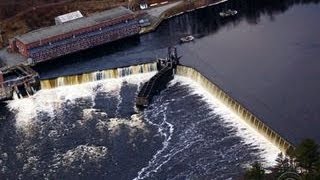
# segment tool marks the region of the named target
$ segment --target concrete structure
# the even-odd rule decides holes
[[[40,84],[39,77],[38,73],[33,70],[30,67],[26,66],[20,65],[10,68],[5,68],[0,71],[0,101],[11,99],[12,99],[15,93],[18,98],[22,98],[33,94],[40,89]]]
[[[91,15],[91,16],[74,20],[66,23],[39,29],[23,35],[15,37],[10,43],[10,50],[18,52],[34,63],[36,63],[52,59],[68,54],[93,47],[99,45],[126,37],[134,35],[139,33],[140,27],[133,12],[123,7],[119,7],[113,9]]]
[[[208,78],[201,74],[201,71],[199,71],[194,68],[186,66],[180,65],[177,68],[177,74],[191,79],[198,83],[204,88],[212,95],[216,98],[233,112],[240,117],[243,121],[254,129],[262,135],[269,141],[277,147],[284,153],[286,153],[294,148],[294,144],[293,144],[287,139],[282,136],[281,132],[277,132],[274,127],[269,125],[263,120],[258,117],[247,108],[240,102],[234,98],[230,96],[230,94],[224,90]]]
[[[61,15],[55,18],[55,21],[56,25],[62,24],[67,22],[71,22],[70,21],[78,19],[83,17],[82,13],[79,11],[75,11],[70,13],[62,15]]]
[[[7,97],[7,95],[4,85],[4,78],[3,73],[4,72],[0,71],[0,97]]]

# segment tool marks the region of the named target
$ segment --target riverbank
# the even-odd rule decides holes
[[[150,20],[151,25],[147,27],[143,27],[140,32],[140,34],[143,34],[151,32],[157,29],[157,28],[161,23],[163,21],[172,17],[176,16],[199,9],[219,4],[228,1],[228,0],[210,0],[208,1],[189,2],[185,1],[179,1],[158,7],[147,10],[145,12],[144,18],[146,18]]]

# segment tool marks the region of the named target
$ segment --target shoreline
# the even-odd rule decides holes
[[[193,5],[185,2],[186,1],[178,1],[178,3],[174,6],[163,11],[151,25],[147,27],[143,27],[139,33],[140,35],[149,33],[155,31],[158,27],[163,21],[171,18],[177,16],[182,15],[182,14],[194,11],[208,7],[220,4],[229,1],[227,0],[220,0],[213,3],[201,4],[200,3],[197,7],[194,3]]]

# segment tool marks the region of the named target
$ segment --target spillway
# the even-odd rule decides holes
[[[198,83],[221,101],[231,110],[241,117],[242,120],[249,125],[254,129],[264,136],[284,153],[288,150],[294,148],[294,147],[290,142],[285,139],[270,127],[262,120],[252,113],[245,107],[238,102],[222,89],[213,82],[209,80],[199,72],[196,69],[185,66],[177,66],[176,74],[191,78]],[[118,78],[125,77],[129,75],[138,74],[156,71],[157,69],[157,63],[148,63],[144,64],[120,68],[98,71],[94,72],[68,76],[60,77],[41,81],[41,89],[50,89],[65,86],[75,85],[92,82],[114,78]]]
[[[209,92],[224,104],[231,110],[240,117],[246,123],[262,135],[264,136],[284,153],[285,153],[289,150],[292,150],[294,147],[289,141],[283,138],[280,134],[275,131],[255,115],[235,99],[233,98],[226,92],[213,82],[201,74],[200,72],[193,68],[185,66],[177,66],[177,74],[183,76],[190,78],[201,85],[205,89]]]
[[[201,85],[205,89],[218,99],[237,115],[246,123],[262,135],[281,150],[284,154],[290,149],[295,148],[288,140],[284,139],[281,135],[266,124],[259,118],[251,112],[217,85],[213,82],[209,80],[199,72],[196,69],[181,65],[177,66],[176,74],[187,77],[193,80]],[[92,82],[114,78],[119,78],[135,74],[138,74],[156,71],[157,69],[157,63],[148,63],[144,64],[120,68],[99,71],[77,75],[68,76],[55,78],[54,79],[44,80],[41,81],[41,85],[42,89],[50,89],[63,86],[75,85],[79,84]],[[144,87],[143,85],[142,91]]]
[[[131,75],[144,73],[156,71],[157,69],[157,64],[155,63],[148,63],[146,64],[138,65],[126,67],[98,71],[87,73],[77,75],[73,75],[61,77],[54,78],[45,80],[41,80],[41,89],[50,89],[59,87],[64,86],[75,85],[92,82],[96,81],[109,79],[114,78],[119,78]]]
[[[1,141],[6,139],[0,138],[3,161],[0,164],[4,169],[3,176],[14,177],[13,170],[22,178],[29,178],[33,177],[42,178],[81,178],[94,177],[108,179],[158,179],[162,177],[177,177],[183,174],[185,178],[197,177],[202,178],[214,178],[224,179],[238,176],[243,170],[246,165],[258,159],[270,165],[279,151],[267,141],[252,134],[250,129],[229,122],[238,121],[230,115],[230,111],[221,111],[220,105],[213,101],[214,106],[204,99],[204,95],[193,90],[194,85],[178,77],[174,79],[162,93],[154,97],[154,101],[143,111],[136,111],[135,106],[135,98],[141,84],[149,79],[156,72],[130,75],[119,78],[112,78],[74,85],[62,85],[55,88],[40,91],[32,97],[9,102],[10,113],[7,117],[14,120],[2,125],[1,137],[9,135],[14,138],[13,141]],[[190,164],[182,169],[175,169],[177,164],[183,165]],[[145,71],[156,67],[153,63]],[[129,66],[125,72],[131,72]],[[197,91],[202,88],[196,87]],[[194,167],[200,168],[195,171]]]

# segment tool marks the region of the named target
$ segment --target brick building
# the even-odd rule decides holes
[[[68,54],[93,47],[99,45],[117,40],[125,37],[134,35],[139,33],[140,27],[133,12],[123,7],[120,7],[94,14],[90,16],[78,19],[61,24],[40,29],[39,29],[17,37],[10,41],[10,49],[18,52],[33,62],[36,63],[56,58]]]

